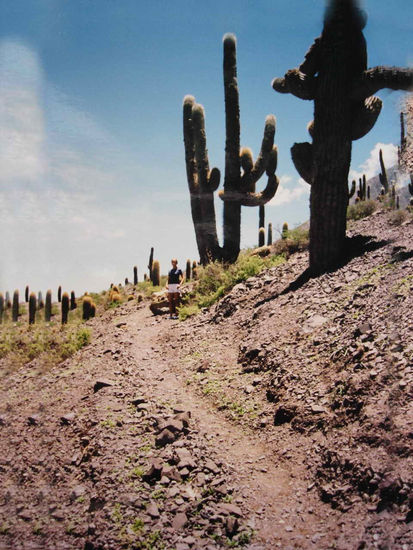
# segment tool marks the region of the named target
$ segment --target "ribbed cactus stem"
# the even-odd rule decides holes
[[[52,293],[50,289],[46,291],[45,311],[45,320],[46,322],[50,322],[52,313]]]
[[[3,294],[0,291],[0,325],[3,321],[3,317],[5,308],[5,302]]]
[[[31,292],[29,298],[29,323],[30,325],[35,323],[36,308],[37,304],[36,296],[34,292]]]
[[[272,222],[268,223],[267,240],[267,245],[270,246],[272,245],[273,239],[273,235]]]
[[[18,290],[15,290],[13,295],[12,314],[12,319],[13,323],[18,321],[19,313],[19,294]]]
[[[154,260],[153,262],[152,273],[152,282],[154,286],[159,286],[160,284],[160,264],[158,260]]]
[[[137,266],[134,266],[133,271],[134,277],[133,281],[134,279],[134,285],[136,286],[138,283],[138,271]]]

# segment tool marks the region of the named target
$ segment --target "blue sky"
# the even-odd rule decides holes
[[[36,290],[56,289],[59,284],[69,291],[99,290],[132,275],[132,268],[136,263],[142,278],[151,245],[164,273],[169,267],[169,258],[176,255],[183,266],[186,258],[198,258],[189,207],[182,135],[182,99],[188,93],[205,106],[210,165],[224,170],[224,112],[222,70],[222,37],[227,31],[236,34],[241,114],[241,143],[258,153],[266,114],[276,115],[280,188],[271,204],[266,207],[266,219],[276,227],[287,221],[292,226],[308,219],[308,186],[300,180],[290,160],[289,148],[296,141],[307,141],[306,123],[312,118],[312,103],[274,93],[270,85],[272,78],[299,64],[313,39],[320,33],[325,3],[321,0],[193,1],[85,0],[0,0],[0,291],[29,286]],[[365,33],[369,49],[369,65],[411,65],[413,61],[412,34],[413,4],[405,0],[367,0],[363,3],[369,17]],[[377,173],[378,147],[383,147],[388,164],[394,160],[399,137],[399,105],[403,94],[383,91],[384,108],[377,124],[367,137],[354,143],[352,168],[355,175],[364,170],[370,175]],[[242,246],[255,245],[257,238],[258,210],[243,208]],[[217,197],[216,205],[219,230],[221,225],[221,205]]]

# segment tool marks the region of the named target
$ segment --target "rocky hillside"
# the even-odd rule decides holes
[[[307,253],[297,253],[279,266],[241,283],[213,307],[182,323],[151,315],[146,303],[128,302],[87,323],[93,331],[93,343],[59,366],[46,370],[40,360],[1,375],[0,401],[0,549],[74,548],[87,550],[140,549],[196,550],[200,548],[299,549],[352,549],[373,548],[407,550],[413,546],[413,331],[413,221],[410,216],[400,225],[391,225],[395,214],[380,212],[350,225],[351,255],[343,267],[313,280],[306,277]]]

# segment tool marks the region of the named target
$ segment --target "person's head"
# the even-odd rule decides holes
[[[176,258],[175,258],[174,257],[171,261],[171,263],[174,269],[175,267],[176,269],[178,262]]]

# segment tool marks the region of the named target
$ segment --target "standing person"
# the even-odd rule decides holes
[[[179,304],[180,296],[180,285],[183,279],[183,274],[181,270],[178,266],[177,258],[176,260],[175,258],[171,260],[172,268],[168,274],[168,280],[167,284],[170,319],[178,319],[176,308]]]

